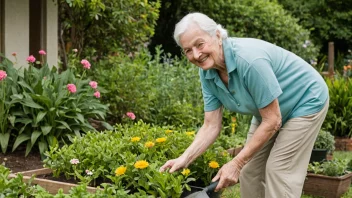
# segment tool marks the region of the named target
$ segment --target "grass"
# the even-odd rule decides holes
[[[222,194],[221,198],[240,198],[240,189],[239,184],[235,185],[235,186],[227,188]],[[344,159],[351,160],[352,158],[352,152],[335,151],[333,155],[335,159],[336,158],[339,159]],[[348,192],[347,192],[340,198],[351,198],[352,196],[352,185],[351,185]],[[302,195],[301,198],[321,198],[316,196]]]

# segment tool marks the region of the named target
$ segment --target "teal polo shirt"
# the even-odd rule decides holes
[[[305,61],[293,53],[275,45],[258,39],[246,38],[228,38],[223,40],[223,47],[228,76],[228,87],[225,86],[215,69],[204,70],[200,69],[199,71],[204,102],[204,110],[207,112],[215,110],[223,106],[231,111],[243,114],[252,115],[260,122],[261,118],[259,110],[271,103],[274,99],[278,98],[283,124],[288,120],[292,118],[308,115],[319,112],[323,107],[328,97],[328,88],[322,76],[310,65]]]

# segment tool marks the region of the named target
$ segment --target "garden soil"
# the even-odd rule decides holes
[[[34,150],[25,157],[25,148],[21,149],[22,148],[15,150],[14,152],[8,151],[4,155],[1,151],[0,154],[0,164],[1,164],[8,168],[14,173],[24,171],[32,170],[36,169],[43,168],[43,163],[40,156],[39,152]]]

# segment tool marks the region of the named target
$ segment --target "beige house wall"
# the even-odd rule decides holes
[[[4,0],[4,20],[3,18],[4,24],[4,52],[5,56],[11,60],[15,60],[11,53],[16,52],[17,54],[17,62],[16,67],[27,66],[26,58],[28,57],[29,53],[29,0]]]
[[[17,68],[22,67],[27,67],[28,65],[26,58],[30,55],[30,23],[29,19],[30,13],[30,0],[0,0],[0,1],[4,1],[3,27],[3,52],[5,56],[11,60],[15,61],[15,59],[12,55],[13,51],[17,53],[17,64],[15,65]],[[58,35],[57,31],[58,19],[58,9],[57,0],[43,0],[44,4],[42,26],[45,31],[42,39],[41,45],[41,49],[45,49],[47,53],[46,58],[49,66],[57,66],[58,60]],[[39,60],[38,55],[35,55],[36,59]]]
[[[50,67],[51,66],[57,66],[58,64],[58,8],[57,1],[53,2],[52,0],[48,1],[47,0],[46,25],[46,41],[47,57],[47,61]]]

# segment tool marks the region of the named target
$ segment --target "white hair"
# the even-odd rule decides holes
[[[187,29],[190,25],[194,24],[198,25],[200,29],[212,36],[216,35],[216,31],[218,30],[222,39],[226,39],[228,36],[227,30],[223,28],[220,24],[217,24],[214,20],[210,18],[206,15],[201,13],[190,13],[183,17],[176,25],[174,33],[174,38],[177,44],[180,46],[180,37]]]

